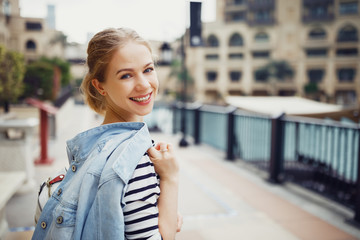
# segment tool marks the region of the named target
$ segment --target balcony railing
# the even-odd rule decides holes
[[[334,0],[303,0],[303,5],[312,5],[327,4],[334,4]]]
[[[173,134],[180,131],[181,113],[184,106],[186,114],[186,134],[194,139],[195,144],[205,143],[225,152],[227,159],[232,160],[238,158],[245,162],[254,165],[268,173],[269,180],[276,182],[290,181],[312,190],[341,204],[355,211],[354,220],[360,224],[360,127],[356,124],[343,123],[333,121],[281,115],[274,117],[237,110],[233,107],[176,105],[172,107],[155,107],[148,125],[151,129],[155,125],[168,132],[172,129]]]
[[[330,13],[329,13],[325,15],[311,15],[303,16],[302,19],[304,23],[307,23],[317,21],[325,21],[323,22],[332,21],[334,20],[334,14]]]
[[[274,10],[275,8],[275,1],[273,0],[268,0],[264,1],[252,1],[248,2],[248,8],[250,11],[259,10]]]
[[[247,23],[251,26],[266,25],[274,25],[276,23],[275,19],[271,18],[269,19],[258,19],[248,20]]]

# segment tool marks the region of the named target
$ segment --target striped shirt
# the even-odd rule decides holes
[[[125,206],[124,204],[123,209],[125,224],[125,235],[126,239],[161,239],[158,227],[158,213],[157,201],[160,194],[159,181],[158,175],[155,172],[154,166],[147,155],[146,153],[140,161],[137,166],[132,177],[128,183],[124,197]]]

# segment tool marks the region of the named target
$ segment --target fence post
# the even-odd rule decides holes
[[[229,160],[233,160],[235,159],[234,146],[234,135],[235,125],[234,120],[235,116],[234,114],[236,110],[235,108],[235,110],[231,110],[228,114],[228,118],[227,137],[227,152],[226,159]]]
[[[187,125],[186,120],[187,111],[186,102],[184,101],[182,102],[181,113],[181,122],[180,126],[182,134],[182,137],[179,143],[179,146],[182,147],[187,147],[189,144],[186,139],[186,130],[187,132],[186,123]]]
[[[269,182],[276,183],[281,183],[280,175],[282,170],[283,160],[283,132],[281,120],[283,118],[284,114],[283,113],[279,115],[272,118],[271,129],[271,151],[270,155],[269,172]]]
[[[198,107],[194,109],[194,143],[196,144],[200,144],[200,108],[202,107]]]
[[[356,196],[355,209],[354,221],[358,224],[360,224],[360,128],[358,128],[358,137],[359,135],[358,144],[358,155],[357,162],[358,160],[357,173],[356,192]]]
[[[173,120],[172,123],[172,130],[173,134],[176,134],[177,132],[177,124],[176,126],[177,120],[177,112],[178,108],[175,103],[174,105],[173,103],[172,108],[173,117],[172,120]]]

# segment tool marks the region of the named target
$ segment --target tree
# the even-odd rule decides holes
[[[58,58],[54,58],[50,59],[45,57],[43,57],[38,60],[27,65],[26,70],[24,82],[25,82],[25,90],[24,97],[36,97],[43,100],[49,100],[53,101],[56,97],[56,92],[53,91],[57,89],[56,88],[54,82],[54,78],[58,72],[57,69],[59,69],[60,75],[60,86],[67,86],[70,82],[71,77],[70,72],[70,65],[69,63]]]
[[[23,55],[17,52],[13,51],[8,51],[5,47],[0,45],[0,100],[4,105],[4,112],[9,112],[9,103],[17,100],[24,90],[24,86],[23,81],[25,70],[25,63]]]
[[[276,81],[283,81],[288,78],[292,78],[294,74],[294,71],[288,62],[283,60],[277,61],[273,60],[264,66],[260,68],[255,72],[255,76],[257,80],[268,82],[273,85],[273,93],[271,94],[275,95],[275,87]]]
[[[51,59],[44,57],[43,56],[40,60],[40,61],[47,62],[56,67],[59,67],[61,72],[61,86],[65,86],[69,84],[70,82],[71,77],[70,70],[70,65],[68,62],[56,57]]]
[[[25,80],[24,78],[25,88],[24,97],[35,97],[44,100],[53,100],[52,92],[53,86],[53,77],[54,69],[51,63],[40,61],[36,61],[27,65],[26,67]]]
[[[176,59],[177,60],[173,60],[171,64],[171,70],[169,75],[170,79],[172,77],[176,77],[178,81],[178,83],[182,85],[182,84],[185,78],[189,87],[190,84],[190,90],[194,90],[193,86],[192,86],[194,82],[193,83],[193,78],[189,75],[188,71],[184,71],[181,61]],[[182,93],[180,92],[176,92],[176,99],[180,99]],[[187,94],[187,99],[189,99],[189,98],[191,94]]]

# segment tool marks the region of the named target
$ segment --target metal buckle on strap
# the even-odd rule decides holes
[[[46,182],[46,184],[48,188],[48,196],[51,197],[51,186],[55,183],[60,182],[64,179],[65,175],[63,174],[61,174],[56,177],[52,179],[50,177]]]

